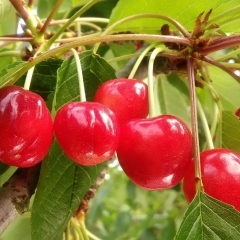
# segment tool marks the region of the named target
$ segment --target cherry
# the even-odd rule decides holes
[[[212,149],[202,152],[200,155],[201,167],[201,171],[202,179],[204,190],[207,194],[221,201],[234,206],[240,212],[240,156],[239,154],[227,149]],[[192,201],[196,193],[195,185],[194,162],[192,161],[186,174],[183,181],[183,190],[186,198],[188,202]]]
[[[47,154],[53,139],[53,125],[50,113],[43,99],[38,95],[32,92],[25,90],[18,86],[8,86],[0,89],[0,160],[6,164],[18,167],[29,167],[34,165],[41,161]]]
[[[148,89],[147,85],[143,82],[139,80],[129,79],[117,79],[115,80],[111,80],[106,82],[101,85],[97,91],[95,96],[94,101],[101,103],[109,107],[116,115],[121,125],[127,121],[137,118],[146,118],[149,112],[148,99]]]
[[[119,162],[123,170],[130,179],[136,184],[143,188],[151,190],[164,189],[170,188],[178,184],[184,176],[192,158],[192,136],[190,131],[186,124],[176,117],[169,115],[162,115],[157,117],[146,119],[138,119],[132,120],[122,125],[120,129],[120,137],[119,146],[117,150],[117,154]]]
[[[66,104],[57,112],[54,123],[55,134],[60,146],[68,157],[79,164],[89,166],[97,164],[107,160],[113,155],[116,150],[119,140],[119,126],[118,121],[114,113],[107,107],[99,103],[91,102],[73,102]]]

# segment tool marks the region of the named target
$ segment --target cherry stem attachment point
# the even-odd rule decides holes
[[[149,112],[149,117],[155,117],[156,115],[156,111],[154,97],[154,78],[154,61],[156,57],[158,54],[159,53],[163,51],[163,48],[161,47],[157,47],[152,53],[149,60],[148,69],[148,88]]]
[[[26,90],[29,90],[30,88],[30,86],[34,70],[35,66],[31,68],[30,68],[27,73],[26,78],[24,85],[24,87],[22,87]]]
[[[188,79],[189,83],[190,98],[191,108],[191,121],[192,125],[193,145],[194,158],[195,172],[195,178],[197,179],[196,184],[196,188],[198,191],[203,189],[203,186],[201,178],[201,173],[200,154],[199,143],[198,128],[197,109],[197,101],[195,87],[195,78],[194,59],[190,57],[187,60]]]
[[[83,77],[81,64],[79,55],[78,54],[76,50],[72,48],[70,49],[74,56],[76,63],[77,71],[78,75],[79,85],[80,101],[82,101],[82,102],[86,101],[86,98],[85,89]]]

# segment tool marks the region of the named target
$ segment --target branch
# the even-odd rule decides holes
[[[37,163],[37,165],[30,168],[21,168],[17,169],[13,175],[5,182],[0,190],[0,234],[0,236],[7,227],[14,219],[22,214],[27,210],[28,210],[30,198],[34,194],[37,184],[41,165]]]

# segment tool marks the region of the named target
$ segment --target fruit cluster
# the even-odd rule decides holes
[[[76,163],[87,166],[95,165],[107,160],[116,152],[120,164],[125,173],[134,183],[143,188],[151,190],[166,189],[175,186],[183,179],[183,190],[188,201],[192,201],[196,193],[195,184],[194,161],[192,160],[193,138],[187,125],[177,117],[169,115],[163,115],[147,118],[149,113],[148,94],[148,87],[144,82],[133,79],[118,79],[108,81],[100,86],[96,93],[93,102],[71,102],[66,104],[59,109],[53,121],[44,101],[39,95],[17,86],[8,86],[0,89],[0,160],[9,165],[20,167],[30,167],[40,162],[47,154],[51,145],[54,133],[59,144],[66,155]],[[222,201],[232,205],[240,211],[240,155],[226,149],[213,149],[201,152],[201,172],[204,191],[210,195]]]

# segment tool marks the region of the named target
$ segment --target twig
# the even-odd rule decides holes
[[[37,185],[40,169],[40,163],[30,168],[20,168],[9,178],[7,182],[5,182],[0,190],[0,234],[0,236],[3,232],[11,222],[13,220],[17,217],[22,214],[27,210],[28,210],[30,198],[34,193]]]

